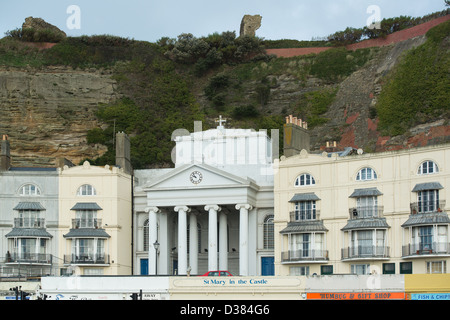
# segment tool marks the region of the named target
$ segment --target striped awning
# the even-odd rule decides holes
[[[428,182],[430,183],[425,183],[417,184],[412,191],[413,192],[417,192],[427,190],[438,190],[443,189],[442,185],[438,182]]]
[[[38,202],[19,202],[13,210],[45,210],[45,208]]]
[[[326,232],[329,230],[324,226],[323,221],[319,221],[297,222],[289,223],[287,227],[281,231],[280,230],[280,234],[297,234],[301,233],[322,232]]]
[[[315,194],[313,193],[304,193],[302,194],[295,194],[293,198],[289,201],[291,202],[308,201],[317,201],[321,199]]]
[[[364,189],[355,189],[351,196],[349,197],[352,198],[364,197],[373,196],[379,196],[383,194],[376,188],[366,188]]]
[[[386,219],[382,218],[366,218],[364,219],[359,219],[349,220],[346,226],[341,229],[343,231],[355,230],[362,229],[387,229],[391,227],[387,224]]]
[[[93,202],[88,202],[90,203],[76,203],[74,207],[71,208],[71,210],[102,210],[102,209],[98,204]]]

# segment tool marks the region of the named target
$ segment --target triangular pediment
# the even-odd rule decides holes
[[[188,164],[177,168],[153,181],[149,181],[143,188],[144,191],[168,189],[174,190],[177,189],[198,189],[211,188],[234,187],[246,187],[250,186],[257,187],[254,181],[248,178],[243,178],[211,166],[203,164]]]

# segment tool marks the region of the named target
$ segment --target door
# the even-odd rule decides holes
[[[148,275],[148,259],[140,259],[140,274],[143,275]]]
[[[261,275],[264,276],[273,276],[274,274],[274,257],[262,257],[261,260]]]

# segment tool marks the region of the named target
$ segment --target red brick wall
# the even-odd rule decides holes
[[[426,34],[430,29],[450,19],[450,15],[445,15],[447,16],[440,17],[430,21],[411,28],[399,31],[390,35],[385,38],[366,40],[359,43],[353,44],[346,47],[349,50],[355,50],[364,48],[385,46],[410,39],[419,36]],[[265,51],[269,54],[273,54],[279,57],[291,57],[305,55],[313,53],[319,53],[332,48],[329,47],[317,47],[313,48],[303,48],[281,49],[268,49]]]

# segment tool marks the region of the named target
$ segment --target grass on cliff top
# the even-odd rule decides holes
[[[379,119],[379,126],[383,134],[393,136],[404,134],[411,127],[438,119],[450,119],[450,79],[449,75],[450,65],[450,57],[448,53],[450,48],[450,20],[431,29],[427,34],[427,39],[424,44],[411,50],[403,57],[401,62],[394,70],[388,78],[380,95],[376,108]]]

